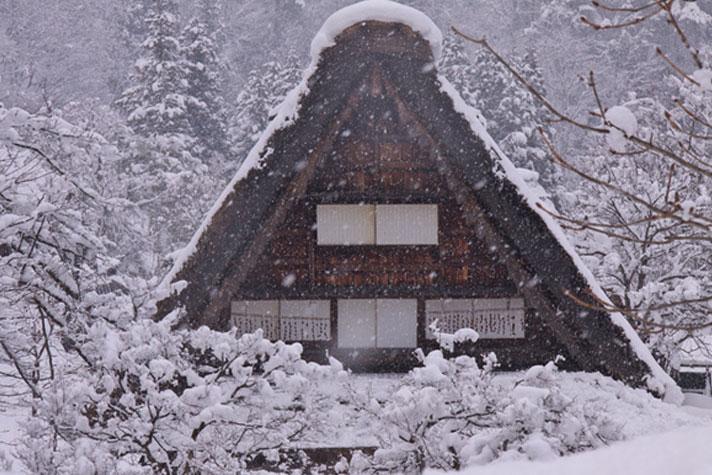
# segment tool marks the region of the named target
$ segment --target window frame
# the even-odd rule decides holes
[[[369,203],[352,204],[340,203],[316,204],[316,240],[318,246],[439,246],[440,225],[439,220],[440,212],[438,203],[379,203],[375,204]],[[398,219],[398,210],[402,210],[403,220]],[[421,219],[417,225],[412,225],[413,219]],[[340,224],[345,229],[332,229]],[[340,210],[345,213],[341,216],[337,216]],[[359,224],[358,218],[364,220]],[[425,226],[419,224],[425,221]]]

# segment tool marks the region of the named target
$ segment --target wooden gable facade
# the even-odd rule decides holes
[[[608,374],[641,386],[652,370],[631,347],[629,339],[607,314],[579,306],[568,294],[589,302],[586,282],[574,261],[514,185],[498,169],[497,160],[445,92],[433,66],[433,52],[423,37],[404,24],[365,20],[342,31],[334,45],[324,50],[299,102],[298,117],[272,133],[261,150],[261,161],[236,182],[195,242],[195,251],[171,278],[186,283],[182,290],[159,302],[158,318],[181,306],[185,325],[227,329],[234,326],[245,333],[261,327],[269,338],[302,342],[305,358],[323,362],[330,354],[356,370],[404,370],[416,364],[412,349],[437,347],[428,326],[436,318],[444,331],[473,326],[482,335],[475,344],[464,344],[456,350],[477,355],[495,352],[503,368],[521,368],[563,356],[565,367]]]

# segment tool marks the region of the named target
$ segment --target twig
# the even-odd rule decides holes
[[[42,395],[35,385],[26,375],[19,361],[13,351],[8,347],[3,339],[0,339],[0,345],[3,349],[5,353],[13,364],[21,378],[24,381],[31,391],[34,398],[38,398]]]
[[[42,307],[38,305],[38,309],[40,314],[41,320],[41,325],[43,336],[44,342],[44,346],[47,352],[48,360],[50,371],[50,379],[54,381],[55,374],[52,354],[50,346],[49,336],[47,331],[45,313]]]
[[[603,311],[609,313],[621,313],[643,324],[663,329],[687,331],[697,330],[712,327],[712,321],[695,325],[683,326],[685,325],[666,324],[661,322],[657,322],[641,317],[640,313],[648,313],[687,304],[702,303],[708,302],[712,300],[712,296],[701,298],[667,303],[662,305],[649,307],[642,309],[636,309],[624,308],[604,301],[591,290],[588,288],[587,293],[599,304],[596,305],[581,299],[563,287],[561,290],[570,298],[580,305],[593,310]]]
[[[671,60],[664,54],[659,46],[656,49],[656,54],[663,58],[668,65],[684,78],[695,85],[700,86],[699,82],[694,79],[687,74],[683,71]]]
[[[691,216],[696,218],[703,222],[684,219],[676,214],[658,207],[632,193],[626,191],[620,187],[608,182],[599,179],[577,168],[569,163],[557,152],[540,127],[539,131],[547,147],[556,159],[556,163],[593,183],[609,189],[639,204],[660,215],[670,215],[671,219],[700,228],[706,232],[709,232],[709,228],[712,223],[712,219],[703,216],[690,213]]]
[[[680,100],[676,98],[673,102],[694,120],[707,128],[712,129],[712,124],[704,120],[698,115],[689,110]]]
[[[461,32],[456,27],[451,26],[453,32],[465,39],[476,44],[483,46],[496,57],[498,61],[514,75],[520,83],[526,87],[546,108],[560,120],[571,124],[583,129],[599,133],[608,133],[609,129],[593,127],[575,120],[560,112],[550,103],[532,86],[499,54],[493,49],[485,39],[477,40]]]
[[[643,22],[651,18],[660,12],[659,11],[654,11],[641,17],[637,17],[629,21],[622,23],[603,25],[589,21],[586,17],[582,16],[580,18],[581,21],[595,29],[600,30],[617,29],[632,26]]]
[[[672,6],[675,0],[669,0],[665,2],[661,0],[656,0],[656,2],[661,8],[667,12],[668,16],[668,24],[672,25],[686,49],[691,55],[694,62],[699,70],[703,67],[702,63],[699,58],[698,51],[694,51],[686,36],[681,28],[672,12]]]
[[[596,7],[605,10],[613,12],[638,13],[652,7],[657,5],[657,2],[655,1],[637,8],[627,7],[612,7],[601,3],[597,1],[590,2]]]

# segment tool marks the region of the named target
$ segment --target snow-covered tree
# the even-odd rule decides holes
[[[666,54],[667,44],[662,44],[655,49],[657,58],[668,68],[667,76],[675,79],[654,82],[640,71],[650,65],[617,61],[613,68],[631,67],[633,76],[640,78],[641,92],[629,91],[626,98],[610,97],[602,91],[614,89],[605,82],[610,79],[615,82],[622,73],[597,75],[593,71],[586,76],[592,107],[587,117],[565,112],[539,92],[539,97],[553,118],[579,132],[577,142],[579,150],[562,152],[549,140],[551,154],[561,167],[575,173],[579,190],[568,193],[569,215],[560,217],[568,228],[598,234],[579,246],[604,283],[613,301],[599,301],[600,307],[624,313],[654,349],[668,362],[674,360],[682,342],[691,339],[704,343],[712,322],[709,317],[712,287],[709,277],[710,236],[709,229],[712,219],[708,190],[712,179],[711,157],[712,119],[712,57],[708,47],[695,48],[685,34],[685,26],[697,22],[709,23],[712,19],[695,4],[672,1],[641,5],[645,20],[636,17],[631,9],[599,6],[588,11],[582,22],[608,35],[622,30],[623,43],[634,45],[629,32],[631,28],[668,28],[673,40],[677,38],[687,54],[683,61],[679,55]],[[486,41],[477,41],[490,53],[495,52]],[[660,66],[650,66],[656,75]]]
[[[414,369],[393,388],[384,400],[379,401],[367,392],[354,390],[352,403],[368,414],[378,424],[376,430],[382,447],[371,457],[355,456],[350,462],[350,468],[357,473],[419,473],[428,468],[450,471],[491,463],[496,460],[549,460],[563,455],[596,448],[621,438],[620,424],[602,410],[606,403],[598,399],[595,391],[576,397],[563,386],[557,367],[553,362],[533,367],[515,380],[498,380],[493,374],[496,360],[492,354],[486,358],[484,367],[478,366],[475,359],[468,356],[446,359],[439,350],[421,356],[424,367]]]
[[[147,36],[141,44],[142,55],[135,63],[135,72],[132,78],[135,84],[124,92],[118,103],[128,114],[128,122],[135,132],[148,136],[156,134],[163,135],[185,134],[188,130],[187,106],[192,99],[184,94],[187,84],[188,68],[181,55],[181,48],[178,32],[177,4],[172,0],[155,0],[152,4],[148,16],[145,20],[147,24]]]
[[[109,84],[125,66],[123,55],[114,55],[114,39],[118,33],[118,27],[110,13],[112,3],[105,0],[79,0],[71,2],[29,0],[21,2],[0,2],[0,99],[7,107],[18,106],[32,112],[45,105],[62,106],[68,102],[88,97],[100,97],[105,101],[110,100]]]
[[[301,77],[303,67],[300,63],[299,57],[291,52],[285,59],[281,60],[274,58],[250,72],[247,82],[238,96],[235,105],[236,113],[231,124],[231,134],[235,143],[233,155],[237,157],[239,161],[243,160],[256,141],[259,135],[264,129],[270,118],[272,109],[279,105],[289,91],[297,84]],[[228,164],[233,167],[239,166],[239,162]]]
[[[533,95],[499,62],[486,52],[479,50],[472,58],[468,57],[462,43],[462,38],[452,35],[446,37],[443,47],[444,52],[440,62],[440,69],[453,84],[466,101],[478,109],[486,121],[487,130],[508,156],[519,167],[527,168],[538,173],[541,182],[552,192],[558,177],[558,169],[548,160],[545,149],[538,130],[539,126],[549,131],[546,109],[538,103]],[[543,89],[543,79],[534,51],[530,50],[524,56],[515,56],[511,58],[512,63],[527,81]]]
[[[90,325],[97,320],[124,323],[136,317],[129,287],[139,292],[143,285],[116,271],[120,264],[116,248],[103,233],[104,226],[110,222],[127,225],[122,209],[123,201],[115,196],[101,170],[112,167],[117,159],[117,149],[99,135],[71,124],[56,115],[47,113],[30,114],[19,108],[5,109],[0,104],[0,305],[4,310],[0,325],[0,359],[12,366],[12,375],[36,398],[42,397],[52,385],[58,383],[66,371],[71,371],[79,357],[73,350]]]
[[[183,136],[156,136],[147,138],[140,135],[129,135],[126,142],[121,144],[122,148],[121,160],[118,164],[125,180],[120,185],[125,194],[127,200],[142,209],[147,219],[144,224],[147,235],[152,236],[153,250],[152,254],[157,261],[152,264],[153,271],[158,272],[167,262],[163,259],[167,254],[185,246],[201,222],[208,208],[214,200],[219,188],[210,174],[208,166],[190,152],[191,142]]]
[[[222,28],[219,4],[212,1],[203,0],[200,4],[200,9],[183,30],[180,37],[181,55],[186,64],[187,72],[185,93],[191,100],[187,101],[186,111],[190,134],[195,138],[197,147],[196,154],[207,159],[215,153],[225,154],[229,147],[227,131],[227,114],[221,86],[227,70],[222,62],[219,51],[219,39]]]
[[[277,468],[286,469],[284,449],[297,442],[307,443],[317,437],[328,439],[336,436],[338,415],[342,408],[337,399],[324,392],[323,385],[347,376],[336,363],[332,367],[309,364],[300,359],[301,346],[263,340],[261,331],[239,337],[233,333],[217,333],[204,328],[194,331],[177,331],[166,325],[142,320],[122,330],[101,321],[88,330],[89,338],[80,346],[89,366],[85,375],[66,378],[53,394],[47,394],[37,406],[37,413],[29,427],[22,456],[29,469],[36,473],[242,473],[260,455]]]
[[[155,237],[154,255],[163,256],[184,245],[198,225],[218,188],[209,176],[207,164],[225,149],[225,117],[218,89],[219,83],[215,69],[218,65],[216,47],[206,26],[206,21],[195,18],[180,36],[179,32],[176,1],[168,0],[156,0],[151,3],[147,19],[147,35],[141,46],[142,56],[135,63],[134,85],[125,91],[118,103],[128,114],[127,122],[133,133],[121,138],[122,160],[120,166],[126,175],[124,186],[127,199],[141,207],[149,218],[145,228]]]

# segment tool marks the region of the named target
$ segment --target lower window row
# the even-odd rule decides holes
[[[337,347],[352,348],[413,348],[417,346],[417,299],[337,299]],[[267,339],[289,341],[329,341],[332,336],[329,300],[241,300],[231,302],[231,320],[240,333],[251,333],[261,327]],[[482,338],[524,338],[524,301],[520,298],[468,299],[452,299],[446,298],[425,300],[425,316],[426,338],[434,339],[430,326],[437,321],[437,326],[442,332],[452,333],[461,328],[474,328]]]

